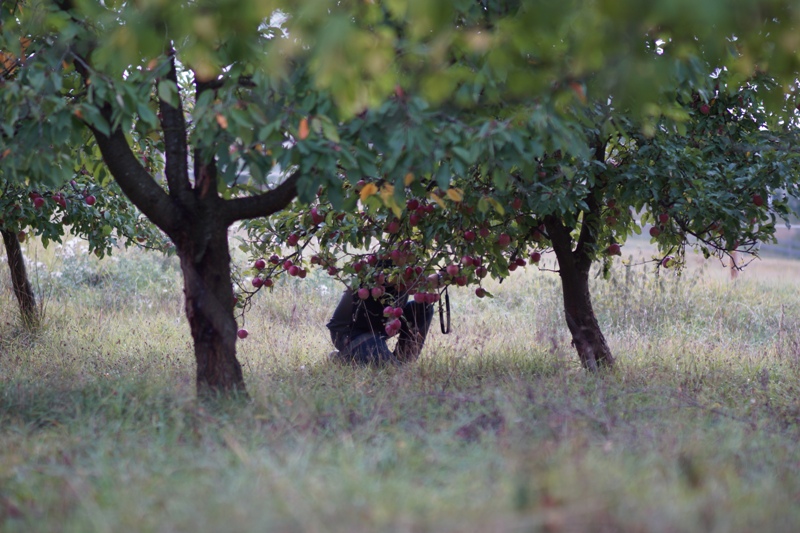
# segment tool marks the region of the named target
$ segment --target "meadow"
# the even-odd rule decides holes
[[[564,324],[558,275],[529,267],[490,289],[496,298],[478,300],[471,289],[452,290],[453,332],[445,337],[435,324],[420,362],[411,366],[378,370],[338,366],[325,359],[332,347],[324,327],[341,290],[322,273],[278,284],[271,294],[261,294],[245,319],[250,336],[238,344],[251,400],[200,404],[195,401],[193,356],[176,260],[135,251],[121,252],[101,262],[83,253],[79,242],[57,248],[28,250],[31,274],[44,305],[45,327],[35,336],[20,328],[5,264],[0,271],[0,531],[114,532],[119,531],[308,531],[482,531],[735,532],[800,531],[800,262],[769,258],[753,263],[734,281],[718,263],[694,259],[682,274],[664,270],[656,277],[645,248],[625,247],[626,266],[617,260],[609,279],[593,282],[594,307],[619,364],[615,372],[597,377],[581,370]]]

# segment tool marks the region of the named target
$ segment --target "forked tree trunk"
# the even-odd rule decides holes
[[[1,231],[6,250],[13,290],[18,302],[22,321],[25,328],[36,329],[40,323],[40,318],[34,293],[30,282],[28,278],[20,243],[16,233],[3,229]]]
[[[580,237],[573,251],[574,242],[569,228],[566,228],[560,220],[554,217],[545,217],[545,224],[558,261],[564,302],[565,318],[572,337],[572,343],[577,351],[583,367],[591,371],[613,367],[614,359],[598,323],[592,306],[589,288],[589,275],[592,262],[589,247],[594,245],[593,230],[589,225],[591,221],[583,226]]]
[[[596,371],[600,368],[609,368],[613,366],[614,359],[598,323],[592,306],[589,288],[589,270],[561,269],[560,272],[564,302],[565,318],[569,329],[572,335],[572,342],[577,351],[583,367],[592,371]]]
[[[184,279],[185,310],[192,334],[197,368],[197,392],[201,395],[235,392],[246,393],[241,366],[236,357],[237,328],[234,316],[233,294],[227,228],[214,226],[205,231],[193,231],[194,240],[188,234],[185,239],[177,239],[176,244]],[[198,236],[206,236],[201,242],[196,242]]]

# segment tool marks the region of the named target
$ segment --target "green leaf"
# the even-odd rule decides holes
[[[179,98],[177,88],[174,83],[168,80],[160,80],[157,87],[158,97],[174,108],[178,108]]]

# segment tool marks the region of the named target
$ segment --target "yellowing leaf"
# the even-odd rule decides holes
[[[445,208],[447,208],[446,207],[443,201],[439,196],[434,193],[430,193],[429,198],[430,196],[430,199],[437,203],[440,207]]]
[[[309,133],[309,128],[308,119],[304,117],[300,121],[298,133],[298,137],[300,140],[304,140],[308,137]]]
[[[446,192],[447,197],[451,200],[455,202],[461,202],[463,199],[463,190],[455,188],[449,188]]]
[[[404,180],[404,186],[408,186],[413,182],[415,178],[413,174],[409,172],[405,175]]]
[[[583,86],[579,83],[572,80],[569,84],[571,88],[578,98],[581,103],[586,103],[586,95]]]
[[[388,198],[392,197],[394,193],[394,186],[389,183],[382,185],[380,192],[381,197],[386,205]]]
[[[486,197],[488,202],[490,203],[497,213],[501,216],[505,214],[505,210],[501,204],[494,198],[490,197]]]
[[[223,115],[218,113],[215,118],[219,126],[223,129],[227,129],[228,127],[228,123],[227,118]]]
[[[377,193],[379,188],[373,183],[367,183],[361,190],[359,194],[362,202],[367,198]]]

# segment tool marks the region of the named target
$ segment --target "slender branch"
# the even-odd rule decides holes
[[[578,268],[582,270],[588,270],[591,265],[591,254],[589,248],[593,247],[597,242],[597,235],[599,231],[600,219],[599,221],[600,207],[596,194],[598,191],[598,185],[596,182],[584,200],[589,209],[583,213],[583,218],[581,230],[578,239],[574,254],[578,264]],[[597,161],[605,162],[605,156],[607,141],[602,141],[598,139],[594,156]]]
[[[259,195],[228,200],[224,202],[221,211],[221,216],[228,225],[239,220],[268,216],[286,207],[297,196],[297,183],[301,174],[297,171],[274,189]]]
[[[166,76],[166,80],[173,84],[178,92],[178,105],[174,107],[161,98],[159,104],[161,119],[161,124],[164,135],[165,147],[165,174],[171,196],[180,198],[191,188],[188,173],[188,155],[186,131],[186,127],[181,100],[175,65],[175,52],[173,48],[168,52],[170,63],[170,69]]]

